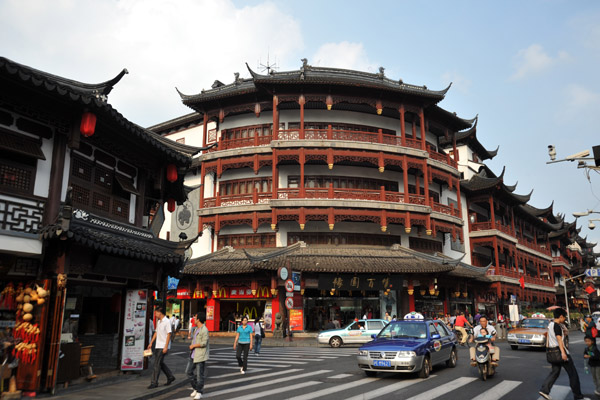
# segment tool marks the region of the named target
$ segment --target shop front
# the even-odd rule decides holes
[[[415,311],[416,311],[422,314],[427,318],[439,318],[445,314],[444,297],[441,290],[431,290],[422,288],[414,291],[415,301]]]

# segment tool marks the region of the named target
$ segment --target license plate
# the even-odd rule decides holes
[[[391,367],[391,361],[387,360],[374,360],[373,362],[373,366],[378,367]]]
[[[529,344],[531,343],[531,340],[524,339],[520,339],[519,338],[518,343]]]

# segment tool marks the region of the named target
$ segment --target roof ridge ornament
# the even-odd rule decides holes
[[[300,69],[300,79],[303,80],[305,79],[305,70],[309,69],[308,61],[307,58],[302,58],[301,61],[302,61],[302,65]]]
[[[234,72],[234,83],[235,85],[239,85],[241,81],[240,77],[240,73],[238,72]]]
[[[385,75],[384,70],[385,72],[385,68],[382,66],[379,67],[379,72],[377,74],[378,78],[382,80],[384,79]]]

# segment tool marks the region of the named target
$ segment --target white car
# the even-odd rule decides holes
[[[385,320],[381,319],[372,319],[362,320],[363,319],[353,322],[341,329],[328,330],[320,332],[317,338],[318,344],[328,344],[332,347],[336,348],[346,344],[351,344],[355,343],[359,344],[363,344],[373,340],[372,335],[376,335],[389,323]]]

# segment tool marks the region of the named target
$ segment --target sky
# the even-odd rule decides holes
[[[175,88],[188,95],[197,93],[217,79],[232,83],[235,71],[248,78],[245,62],[256,70],[268,60],[282,70],[299,69],[303,57],[312,65],[374,71],[383,66],[388,77],[438,90],[454,83],[440,106],[466,119],[479,115],[478,138],[489,150],[500,146],[499,155],[487,164],[499,174],[506,165],[505,184],[518,183],[517,193],[525,194],[534,189],[530,204],[542,208],[554,201],[554,210],[572,220],[572,212],[590,209],[600,211],[600,174],[592,171],[588,177],[572,162],[547,165],[549,144],[555,145],[558,159],[600,145],[600,2],[592,0],[468,1],[325,1],[136,0],[0,0],[0,55],[41,70],[88,83],[107,81],[125,67],[129,72],[109,95],[109,102],[128,119],[145,127],[192,112],[182,104]],[[585,217],[581,234],[593,242],[600,242],[600,220],[597,230],[590,231]]]

